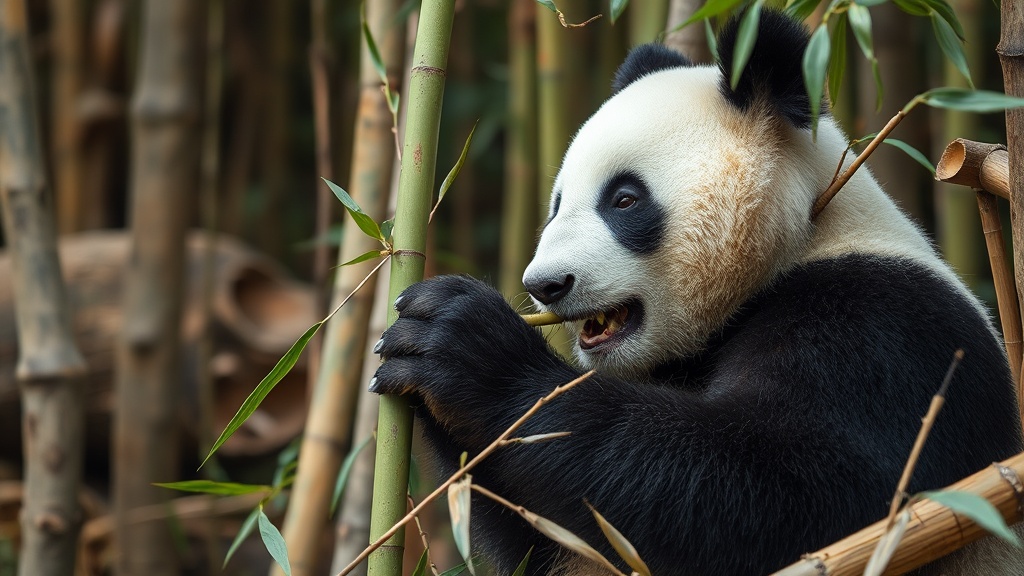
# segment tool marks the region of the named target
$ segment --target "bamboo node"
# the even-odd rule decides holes
[[[394,250],[392,256],[417,256],[425,259],[426,255],[422,252],[414,250],[408,249],[402,249],[400,250]]]
[[[813,569],[817,572],[818,576],[829,576],[829,572],[827,567],[822,559],[816,556],[809,554],[805,554],[801,556],[802,560],[812,565]]]
[[[1024,516],[1024,485],[1015,470],[999,463],[993,463],[993,467],[996,468],[1002,478],[1013,488],[1018,504],[1017,508],[1018,514]]]
[[[420,65],[412,68],[411,72],[414,74],[418,72],[424,73],[428,75],[437,76],[444,78],[446,77],[446,72],[444,69],[431,66],[424,65]]]

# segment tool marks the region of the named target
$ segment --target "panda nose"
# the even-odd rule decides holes
[[[559,300],[569,293],[574,283],[575,279],[572,274],[568,274],[559,279],[551,278],[542,278],[534,280],[529,280],[525,282],[525,286],[530,294],[537,300],[543,304],[551,304]]]

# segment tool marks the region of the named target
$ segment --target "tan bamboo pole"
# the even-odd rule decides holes
[[[990,266],[996,291],[998,308],[1010,367],[1017,390],[1019,412],[1024,422],[1024,383],[1021,378],[1024,349],[1017,291],[1009,269],[995,194],[1008,199],[1009,194],[1008,175],[1008,157],[1004,146],[993,144],[986,144],[963,139],[956,139],[948,145],[936,167],[936,179],[941,182],[969,186],[977,191],[977,201],[990,262]]]
[[[536,13],[532,2],[516,2],[509,3],[509,60],[510,80],[508,84],[508,122],[505,163],[505,189],[502,208],[502,231],[499,278],[502,293],[508,300],[523,292],[522,275],[531,257],[537,222],[536,203],[537,169],[537,105],[536,82]]]
[[[85,374],[85,364],[71,337],[70,320],[56,247],[56,234],[47,187],[32,74],[31,48],[24,0],[0,0],[0,127],[0,206],[13,267],[12,282],[15,299],[19,352],[16,374],[21,392],[25,473],[25,494],[21,513],[22,545],[19,560],[20,576],[60,576],[74,572],[77,538],[83,518],[77,498],[82,473],[84,418],[80,377]]]
[[[695,62],[711,62],[712,58],[707,43],[706,34],[702,23],[695,23],[674,32],[677,27],[688,19],[704,4],[703,0],[671,0],[669,7],[668,18],[666,29],[668,33],[665,39],[665,45],[682,53]]]
[[[86,208],[83,156],[83,126],[80,103],[82,95],[85,63],[85,3],[78,0],[51,0],[52,30],[51,34],[53,53],[51,102],[52,118],[51,122],[54,186],[57,209],[58,230],[62,233],[74,232],[81,229]]]
[[[178,560],[168,522],[128,523],[132,509],[169,500],[170,493],[151,484],[178,477],[177,429],[179,412],[180,370],[179,338],[182,306],[185,219],[195,191],[199,186],[200,134],[198,127],[202,98],[200,87],[204,3],[197,0],[151,1],[143,3],[139,69],[132,105],[131,212],[132,255],[127,269],[123,307],[125,320],[119,344],[114,429],[114,510],[119,554],[115,562],[115,575],[176,575]]]
[[[330,502],[340,465],[352,442],[352,428],[360,392],[363,387],[362,362],[377,279],[375,274],[328,322],[300,454],[300,458],[283,530],[293,576],[313,574],[317,564],[322,532],[328,527]],[[348,192],[370,217],[379,222],[385,218],[395,150],[392,115],[365,41],[361,49],[360,88],[352,162],[352,176]],[[404,27],[394,23],[394,15],[400,7],[398,0],[371,0],[366,5],[367,22],[389,74],[389,88],[397,92],[401,85],[401,64],[404,51]],[[338,269],[334,288],[332,309],[348,296],[375,266],[375,260]],[[356,225],[346,225],[339,257],[339,265],[382,245],[366,236]],[[275,563],[274,573],[283,573]]]
[[[931,500],[921,500],[911,505],[911,519],[897,550],[889,563],[887,573],[902,574],[936,560],[988,534],[985,530],[966,517],[954,514],[950,509]],[[773,576],[861,576],[880,538],[887,532],[888,519],[882,520],[836,543],[804,556],[801,560],[777,572]],[[1013,524],[1023,519],[1021,505],[1024,500],[1024,452],[1002,462],[988,467],[965,479],[950,486],[949,490],[965,491],[984,497],[995,506],[1007,524]]]

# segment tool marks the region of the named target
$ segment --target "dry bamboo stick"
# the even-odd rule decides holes
[[[910,505],[912,517],[899,547],[890,561],[887,573],[904,573],[934,561],[988,534],[985,530],[968,518],[957,515],[948,508],[931,500],[922,500]],[[799,561],[777,572],[773,576],[858,576],[862,573],[879,539],[887,532],[888,520],[882,520],[840,541],[805,556]],[[948,490],[965,491],[984,497],[995,506],[1008,525],[1021,521],[1024,502],[1024,487],[1019,479],[1024,478],[1024,452],[1009,459],[986,468],[975,474],[948,487]]]
[[[1008,200],[1010,199],[1009,184],[1008,155],[1004,145],[982,143],[960,138],[953,141],[945,149],[936,168],[936,180],[966,186],[976,189],[982,189]]]

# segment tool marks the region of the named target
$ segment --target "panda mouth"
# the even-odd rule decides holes
[[[594,350],[600,347],[606,348],[623,339],[635,331],[642,319],[642,307],[638,301],[631,301],[611,308],[611,309],[599,312],[584,321],[579,337],[579,345],[582,350]]]

